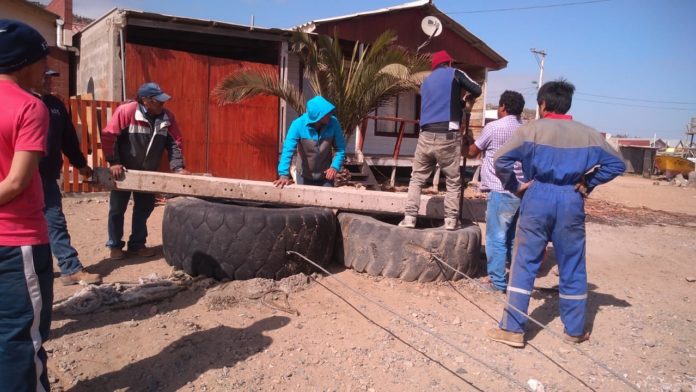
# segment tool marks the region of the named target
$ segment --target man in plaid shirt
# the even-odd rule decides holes
[[[483,162],[481,168],[481,191],[488,193],[488,198],[486,216],[486,244],[487,266],[488,273],[491,280],[491,288],[506,293],[507,283],[506,265],[511,259],[512,247],[514,240],[520,202],[520,198],[505,190],[495,173],[493,158],[497,150],[509,140],[515,130],[522,125],[520,117],[525,105],[524,97],[520,93],[513,91],[506,91],[500,96],[498,111],[498,120],[491,122],[485,126],[480,137],[469,148],[468,157],[474,157],[483,151]],[[519,181],[523,183],[523,175],[519,162],[514,168]]]

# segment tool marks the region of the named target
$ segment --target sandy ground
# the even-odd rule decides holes
[[[592,361],[550,333],[530,327],[526,349],[515,349],[486,340],[485,331],[495,326],[502,309],[500,298],[466,282],[421,284],[369,276],[333,266],[337,278],[436,335],[430,335],[339,285],[334,279],[294,280],[288,302],[299,314],[282,311],[283,301],[247,299],[248,286],[265,288],[270,283],[259,280],[207,287],[211,282],[201,281],[170,299],[137,307],[80,316],[54,316],[50,341],[46,343],[53,390],[61,391],[420,391],[521,390],[536,379],[548,391],[618,391],[631,390]],[[596,190],[591,199],[634,208],[623,211],[626,219],[587,224],[587,254],[590,286],[588,316],[591,340],[580,346],[586,353],[640,386],[640,390],[696,392],[696,284],[686,280],[696,276],[696,188],[685,189],[636,177],[624,177]],[[103,274],[106,282],[131,282],[153,273],[166,277],[171,271],[162,257],[106,260],[106,196],[66,197],[65,209],[74,243],[89,271]],[[551,272],[538,280],[530,308],[531,314],[558,334],[562,332],[556,291],[543,289],[557,285],[557,277]],[[164,207],[157,207],[149,223],[149,245],[161,246],[161,223]],[[649,209],[692,214],[680,225],[655,221]],[[55,280],[56,303],[82,289],[78,286],[63,287]]]

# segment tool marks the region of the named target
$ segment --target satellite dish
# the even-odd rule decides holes
[[[428,16],[422,19],[421,25],[422,31],[430,38],[439,36],[442,32],[442,25],[440,21],[437,17],[432,16]]]

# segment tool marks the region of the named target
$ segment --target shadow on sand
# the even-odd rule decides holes
[[[274,341],[263,332],[281,328],[289,324],[289,317],[273,316],[258,321],[248,327],[239,329],[225,326],[220,326],[187,335],[165,347],[156,355],[127,365],[121,369],[80,382],[68,391],[73,392],[111,391],[123,389],[142,391],[175,391],[185,386],[188,382],[196,380],[200,375],[212,369],[228,368],[268,348]]]
[[[588,296],[586,312],[586,320],[585,327],[588,332],[592,331],[595,318],[601,307],[620,307],[622,308],[632,306],[629,302],[615,297],[611,295],[597,292],[598,287],[592,283],[588,283]],[[559,302],[558,291],[544,290],[535,290],[532,296],[536,299],[544,299],[543,304],[535,309],[530,315],[544,325],[547,325],[557,317],[559,317]],[[542,329],[535,324],[528,321],[526,338],[529,340],[533,339]]]

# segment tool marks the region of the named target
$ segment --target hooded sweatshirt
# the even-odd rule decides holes
[[[297,149],[300,159],[300,164],[298,175],[311,180],[321,180],[325,179],[324,171],[331,167],[339,171],[344,161],[346,144],[341,127],[335,116],[331,116],[328,124],[318,130],[312,125],[334,111],[335,106],[321,96],[317,96],[307,101],[307,112],[293,121],[288,131],[278,166],[278,175],[283,176],[288,176],[292,157]],[[332,150],[336,151],[332,160]]]

